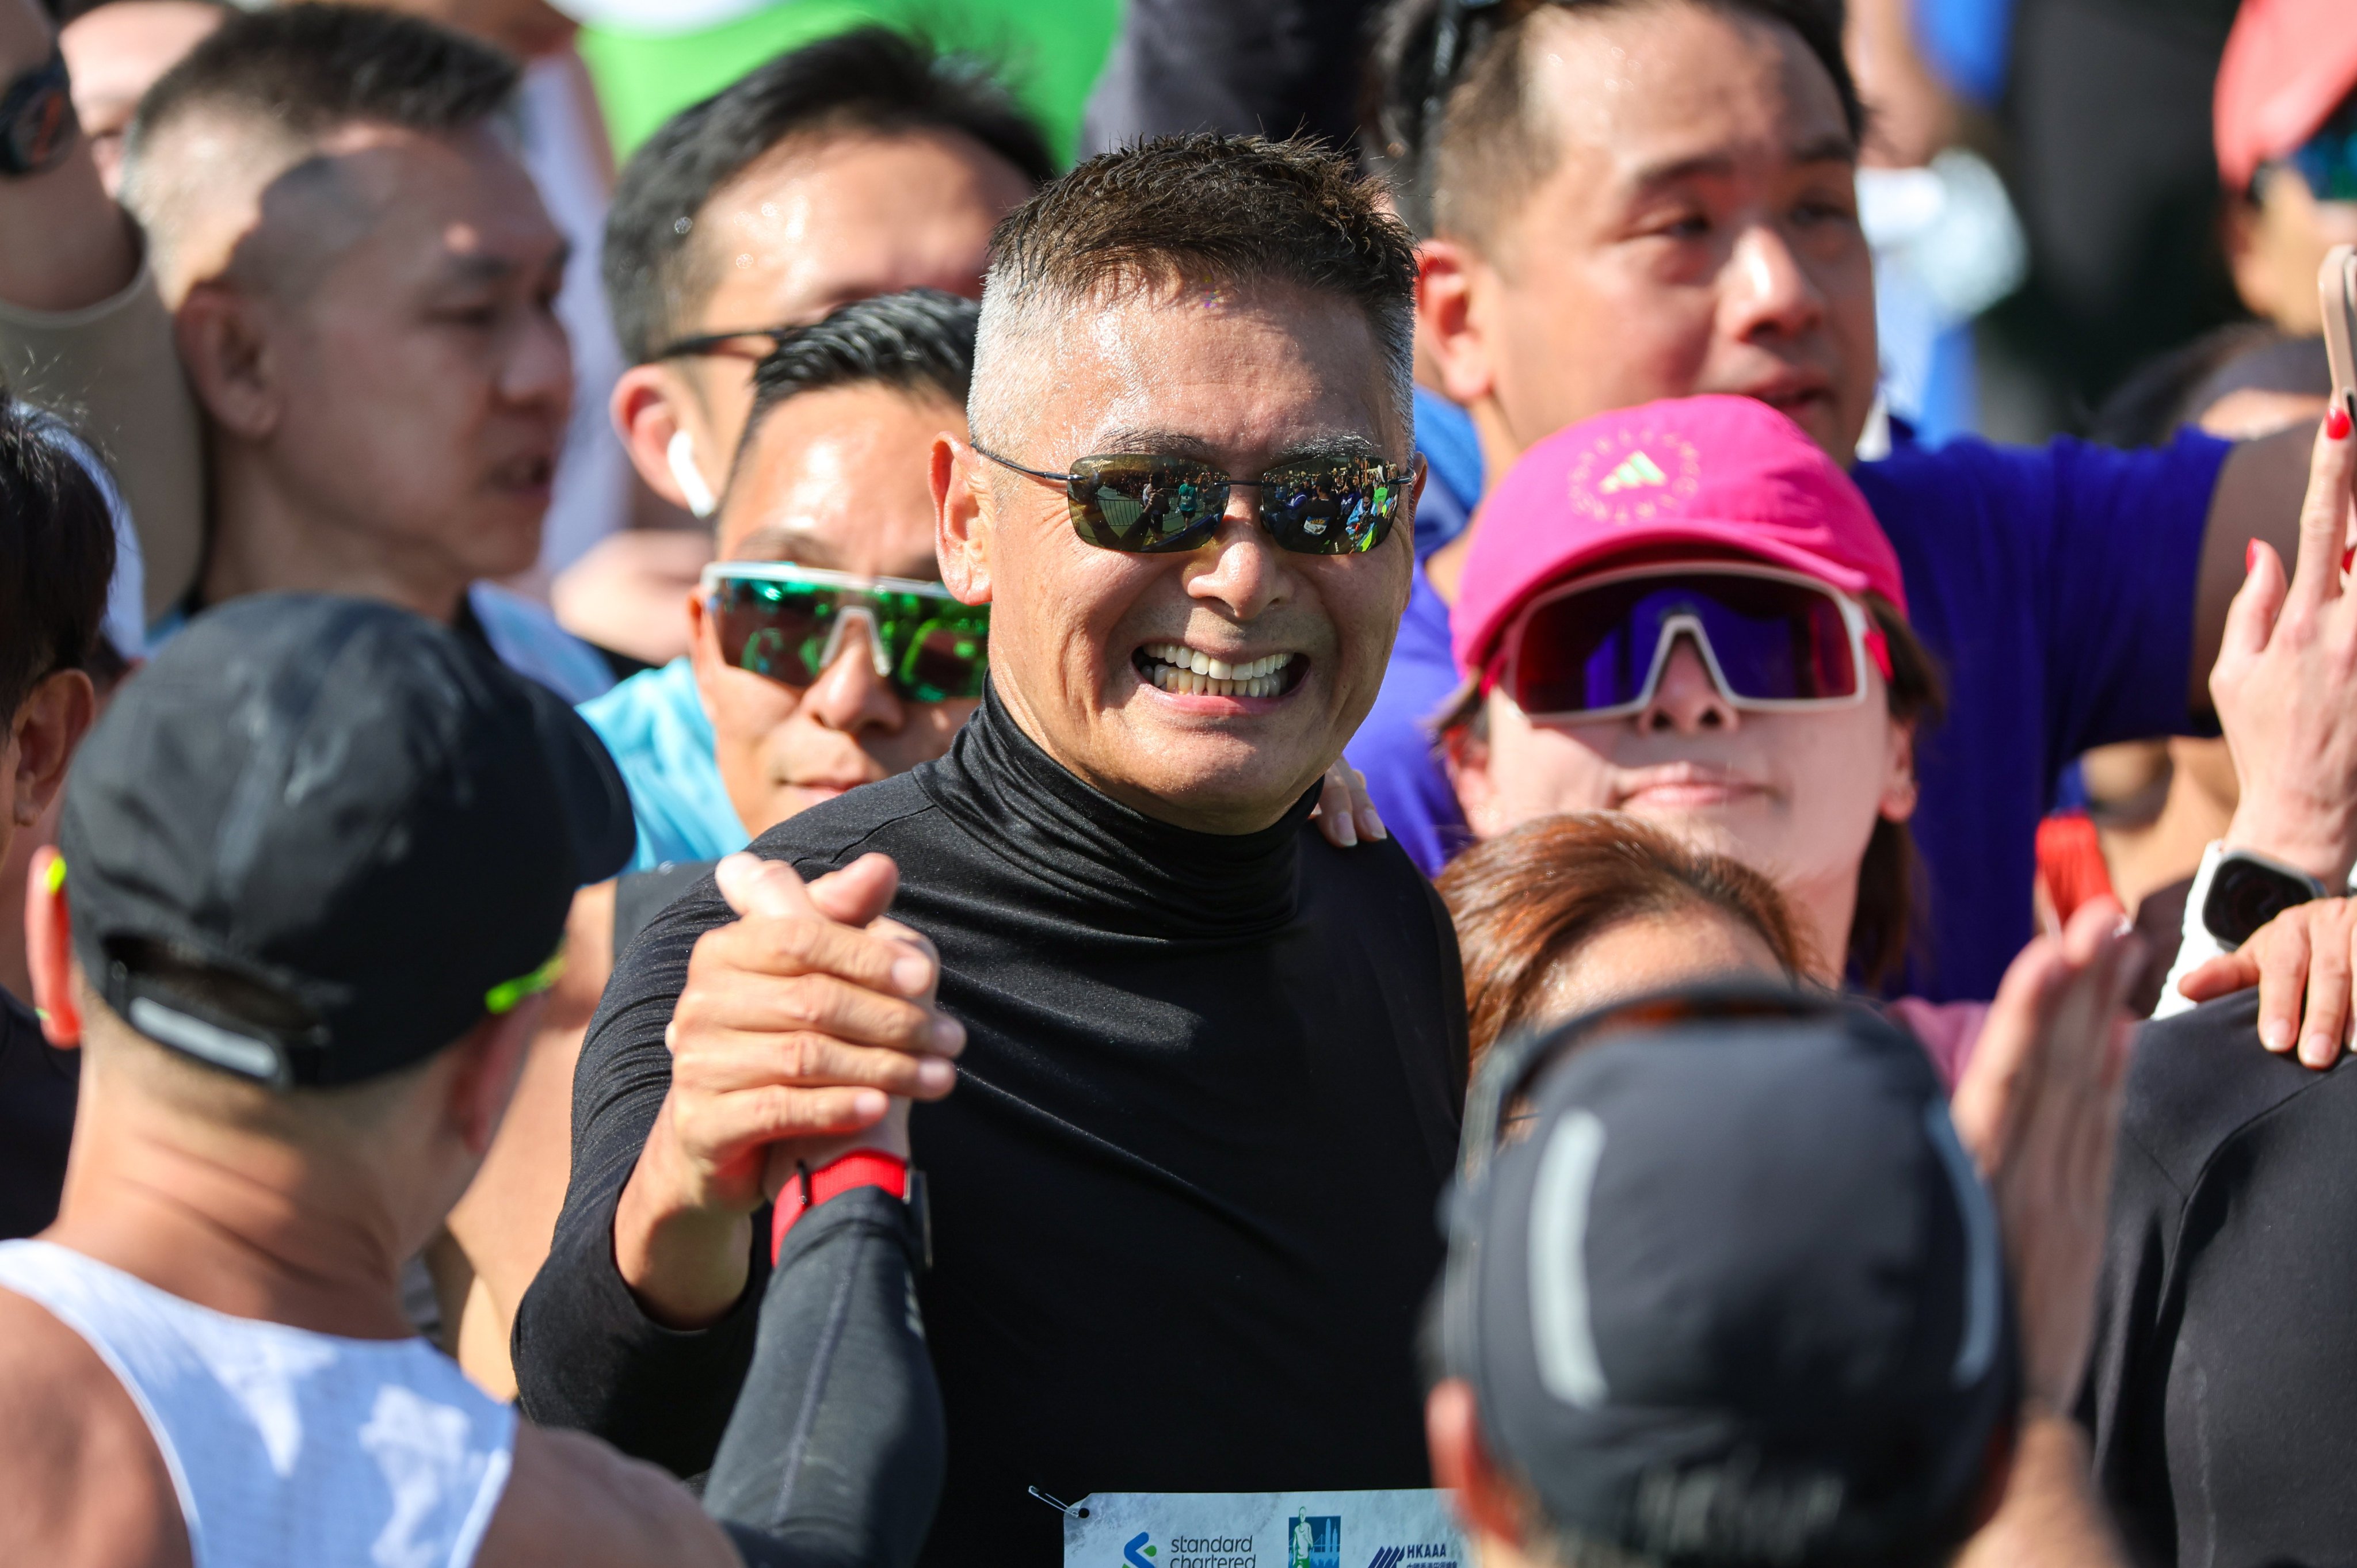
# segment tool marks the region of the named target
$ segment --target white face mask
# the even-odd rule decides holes
[[[692,439],[685,430],[677,430],[670,440],[666,452],[668,467],[692,513],[699,519],[710,517],[716,510],[717,500],[695,463]]]

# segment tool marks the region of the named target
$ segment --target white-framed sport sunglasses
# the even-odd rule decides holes
[[[1749,563],[1682,561],[1628,568],[1579,578],[1540,594],[1511,620],[1484,678],[1533,719],[1583,722],[1631,716],[1650,707],[1679,638],[1691,638],[1720,696],[1735,709],[1767,712],[1817,711],[1856,704],[1867,697],[1869,662],[1889,677],[1888,646],[1863,607],[1848,595],[1803,574]]]
[[[726,663],[797,688],[813,684],[836,659],[851,625],[865,627],[877,673],[902,695],[922,703],[980,697],[986,680],[989,607],[963,606],[937,583],[893,577],[868,577],[783,563],[723,561],[705,566],[698,586],[715,627],[720,651]]]

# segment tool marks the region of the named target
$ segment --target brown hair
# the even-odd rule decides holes
[[[1909,957],[1918,909],[1922,901],[1921,863],[1909,823],[1878,816],[1860,865],[1847,952],[1848,968],[1868,987],[1881,989],[1898,981]],[[1889,711],[1894,720],[1913,725],[1919,757],[1923,729],[1944,712],[1945,692],[1937,663],[1894,605],[1869,592],[1860,598],[1884,639],[1891,669],[1887,683]]]
[[[1848,969],[1866,985],[1879,989],[1898,980],[1906,964],[1922,889],[1919,856],[1908,823],[1878,817],[1859,866],[1856,901],[1846,957]],[[1887,648],[1891,669],[1886,688],[1892,719],[1916,725],[1919,746],[1923,726],[1937,720],[1944,706],[1943,684],[1936,663],[1895,605],[1869,591],[1858,596]],[[1480,682],[1469,681],[1445,710],[1432,721],[1439,746],[1453,757],[1464,744],[1487,742],[1487,715]]]
[[[1447,867],[1437,885],[1456,928],[1462,961],[1472,1060],[1529,1017],[1558,961],[1596,936],[1633,919],[1715,911],[1759,935],[1789,974],[1806,970],[1802,945],[1780,893],[1767,878],[1729,858],[1687,847],[1658,829],[1633,818],[1613,813],[1577,813],[1541,819],[1473,848]]]

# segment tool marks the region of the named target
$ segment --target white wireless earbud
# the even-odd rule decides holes
[[[716,509],[718,501],[695,464],[693,441],[684,429],[675,432],[667,446],[666,456],[669,469],[694,515],[699,518],[709,518]]]

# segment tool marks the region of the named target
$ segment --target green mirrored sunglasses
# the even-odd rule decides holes
[[[877,671],[903,697],[924,703],[980,697],[987,673],[988,607],[962,605],[938,584],[890,577],[866,577],[780,563],[718,562],[705,567],[700,585],[726,663],[795,687],[813,685],[837,657],[848,628],[864,625]]]

